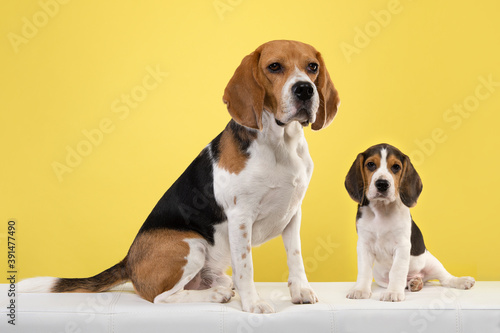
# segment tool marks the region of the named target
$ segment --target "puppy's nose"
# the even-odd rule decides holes
[[[386,180],[382,179],[380,179],[375,182],[375,187],[379,190],[377,191],[383,192],[388,191],[386,190],[390,187],[390,183]]]
[[[314,90],[310,82],[299,81],[292,86],[292,91],[295,96],[300,100],[305,101],[311,99],[314,93]]]

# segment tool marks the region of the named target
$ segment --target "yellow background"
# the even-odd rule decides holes
[[[20,278],[39,276],[82,277],[93,275],[123,259],[139,228],[159,198],[210,140],[222,130],[230,118],[222,101],[223,89],[243,57],[268,40],[293,39],[312,44],[322,53],[343,103],[331,127],[319,132],[305,131],[316,168],[303,205],[302,242],[307,271],[310,281],[353,281],[356,277],[355,203],[349,198],[342,182],[357,153],[379,142],[389,142],[416,159],[415,163],[425,188],[412,215],[423,232],[428,249],[455,275],[473,275],[479,280],[500,280],[498,193],[500,187],[499,158],[500,89],[499,4],[497,0],[468,2],[419,0],[335,1],[294,1],[278,2],[258,0],[152,1],[73,1],[54,7],[54,0],[2,2],[0,13],[0,148],[0,235],[1,271],[6,272],[6,222],[13,217],[17,222],[17,261]],[[285,281],[287,272],[285,253],[280,237],[254,250],[256,281]],[[107,118],[111,129],[81,162],[59,180],[53,169],[54,162],[66,164],[67,149],[85,148],[83,131],[97,129]],[[168,73],[128,114],[115,112],[123,95],[139,94],[148,69]],[[452,106],[466,103],[471,111],[457,118]],[[495,81],[497,86],[485,86],[480,79]],[[24,26],[38,23],[37,32]]]

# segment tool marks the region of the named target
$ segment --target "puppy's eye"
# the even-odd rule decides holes
[[[368,162],[366,165],[366,167],[369,169],[367,170],[374,171],[376,168],[376,164],[373,162]]]
[[[309,63],[307,69],[312,73],[316,73],[318,69],[319,65],[316,63]]]
[[[279,72],[282,68],[281,64],[276,62],[277,63],[273,63],[268,66],[268,69],[272,72]]]
[[[401,170],[401,166],[398,164],[394,164],[391,168],[391,170],[394,172],[392,173],[396,173]]]

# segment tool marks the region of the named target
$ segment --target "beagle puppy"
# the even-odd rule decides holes
[[[420,291],[427,280],[438,279],[443,286],[461,289],[470,289],[476,281],[471,277],[455,277],[448,273],[441,263],[426,249],[421,232],[411,217],[410,208],[415,206],[423,187],[420,177],[406,155],[396,148],[387,144],[380,144],[371,147],[357,156],[345,179],[345,186],[351,198],[358,203],[356,222],[358,237],[357,249],[358,263],[358,274],[356,283],[346,296],[351,299],[370,299],[373,276],[378,285],[388,289],[381,294],[380,300],[396,302],[405,300],[405,286],[411,291]]]
[[[289,272],[288,283],[293,303],[315,303],[318,299],[307,280],[302,257],[299,232],[301,220],[301,205],[313,171],[313,165],[302,129],[310,124],[313,130],[319,130],[328,126],[336,116],[339,98],[320,53],[309,45],[295,41],[278,40],[266,43],[244,58],[225,88],[223,99],[232,118],[222,132],[208,144],[160,199],[140,229],[125,258],[117,264],[101,273],[89,278],[63,278],[41,277],[20,282],[20,290],[26,292],[102,292],[127,281],[131,281],[137,293],[146,300],[156,303],[189,302],[228,302],[234,294],[233,283],[240,296],[244,312],[269,313],[274,311],[272,306],[259,298],[253,279],[252,248],[281,235],[286,249]],[[232,279],[224,273],[232,265]]]

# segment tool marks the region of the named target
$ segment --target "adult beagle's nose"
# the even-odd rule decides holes
[[[386,180],[382,179],[380,179],[375,182],[375,187],[379,190],[377,191],[383,192],[388,191],[386,190],[390,187],[390,183]]]
[[[292,91],[293,93],[299,100],[304,101],[310,100],[314,93],[314,90],[311,83],[303,81],[299,81],[292,86]]]

